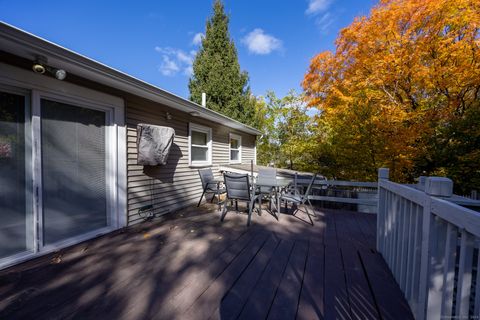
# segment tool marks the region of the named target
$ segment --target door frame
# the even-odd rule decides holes
[[[6,64],[0,62],[0,87],[10,87],[19,92],[24,92],[28,95],[30,107],[31,152],[31,165],[33,220],[34,226],[33,230],[34,242],[33,250],[0,259],[0,269],[4,268],[41,255],[87,240],[125,226],[127,222],[126,196],[126,146],[125,109],[123,99],[100,92],[38,74]],[[41,98],[65,103],[75,106],[89,108],[106,112],[106,167],[108,196],[107,197],[107,226],[78,236],[72,237],[50,245],[43,245],[43,233],[42,172],[41,131]]]
[[[34,89],[32,92],[32,119],[35,119],[33,128],[34,144],[36,146],[34,160],[34,186],[35,194],[38,195],[37,204],[37,212],[36,216],[38,228],[37,234],[38,244],[37,251],[50,251],[59,249],[84,240],[90,238],[96,234],[102,234],[110,232],[117,228],[115,215],[114,194],[111,194],[117,181],[116,175],[109,175],[109,172],[116,172],[116,161],[112,161],[117,158],[116,141],[116,136],[114,135],[113,118],[114,111],[112,107],[87,100],[74,98],[51,92],[42,91]],[[107,194],[107,204],[106,208],[107,220],[107,226],[79,235],[67,238],[51,244],[45,245],[44,243],[43,198],[43,160],[42,143],[41,139],[42,135],[41,120],[41,102],[43,99],[67,104],[71,106],[101,111],[105,113],[105,165],[105,178]]]
[[[8,257],[0,258],[0,269],[4,261],[29,259],[35,254],[37,246],[37,232],[34,203],[33,183],[32,179],[33,175],[33,143],[31,116],[32,112],[31,103],[31,92],[28,90],[14,86],[8,85],[0,82],[0,91],[10,94],[18,95],[24,97],[25,118],[24,136],[25,150],[25,177],[27,189],[25,191],[26,213],[25,218],[26,238],[26,247],[25,251],[19,252]],[[32,232],[29,236],[28,232]]]

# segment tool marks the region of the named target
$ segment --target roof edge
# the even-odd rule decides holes
[[[108,86],[158,102],[165,104],[170,107],[189,113],[194,112],[198,112],[202,118],[219,123],[231,128],[236,129],[254,135],[262,135],[261,131],[210,109],[205,108],[200,105],[135,77],[64,47],[4,22],[0,20],[0,37],[25,48],[37,54],[52,56],[69,64],[85,70],[86,74],[93,73],[97,75],[94,80]]]

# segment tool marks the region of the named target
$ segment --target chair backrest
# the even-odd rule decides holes
[[[257,177],[258,181],[271,181],[275,182],[276,180],[277,172],[276,168],[259,168],[258,175]]]
[[[276,183],[277,169],[275,168],[259,168],[257,179],[257,184],[261,184],[270,185],[274,186]],[[269,192],[268,188],[266,187],[261,187],[261,192]]]
[[[307,200],[310,193],[312,189],[312,187],[314,183],[317,176],[317,173],[315,173],[311,179],[303,196],[302,197],[304,203]]]
[[[207,168],[205,169],[199,169],[198,172],[202,183],[202,187],[205,189],[209,182],[215,182],[215,179],[211,168]]]
[[[233,200],[243,200],[250,201],[251,197],[250,190],[250,185],[249,178],[248,174],[224,173],[224,181],[226,189],[227,194],[227,198]]]

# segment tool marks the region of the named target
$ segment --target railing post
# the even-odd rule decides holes
[[[435,221],[432,217],[431,210],[432,196],[449,197],[452,195],[453,187],[453,183],[451,179],[440,177],[428,177],[425,181],[422,224],[422,242],[421,251],[420,270],[418,304],[415,313],[416,319],[424,319],[428,318],[427,312],[428,296],[430,280],[431,246],[431,230]]]
[[[385,238],[385,229],[386,201],[385,197],[386,195],[385,190],[382,189],[380,182],[383,180],[389,180],[389,168],[378,168],[378,187],[377,192],[378,192],[377,215],[377,250],[383,254]]]
[[[427,177],[425,176],[419,176],[418,180],[417,187],[419,190],[424,191],[425,189],[425,184]]]

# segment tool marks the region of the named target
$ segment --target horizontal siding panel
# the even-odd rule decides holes
[[[186,182],[191,183],[199,181],[199,176],[196,172],[193,174],[181,176],[178,176],[174,174],[173,176],[174,177],[161,179],[161,178],[155,179],[158,181],[163,184],[173,183],[177,183]],[[129,177],[129,181],[134,182],[145,181],[149,183],[151,183],[151,179],[150,177],[140,176],[136,176],[132,177]]]
[[[154,206],[161,207],[165,205],[170,205],[175,202],[178,201],[182,202],[181,201],[185,199],[192,199],[196,198],[198,202],[201,194],[199,191],[197,196],[197,193],[191,193],[187,194],[183,193],[178,193],[167,196],[157,197],[154,198],[153,202],[149,200],[145,202],[148,204],[153,204]],[[138,209],[145,205],[144,202],[136,202],[137,203],[129,203],[128,210],[132,212],[134,211],[138,211]],[[135,213],[133,214],[137,213],[139,212],[133,212]]]
[[[198,175],[198,168],[186,166],[175,166],[167,168],[160,168],[152,167],[155,169],[146,169],[146,172],[151,175],[149,178],[155,178],[159,179],[163,177],[164,179],[172,175],[172,173],[180,175],[190,174],[191,175]],[[134,176],[143,175],[145,176],[143,168],[139,168],[136,165],[135,168],[129,169],[129,176]],[[212,170],[218,170],[218,165],[212,166]],[[158,169],[160,171],[154,171]]]
[[[183,208],[187,206],[196,204],[198,200],[194,199],[190,199],[192,200],[187,200],[181,203],[179,203],[173,204],[167,207],[157,208],[155,208],[154,213],[157,216],[159,216],[170,213]],[[131,224],[135,224],[144,221],[136,212],[135,214],[131,214],[128,216],[130,225]]]
[[[180,194],[182,194],[182,190],[176,189],[169,192],[163,192],[153,193],[153,195],[147,191],[143,192],[141,196],[129,198],[129,205],[132,209],[134,206],[141,207],[145,205],[145,203],[151,203],[152,195],[154,199],[154,204],[157,200],[158,202],[165,201],[171,199],[178,199]],[[191,195],[196,197],[198,201],[202,193],[202,188],[199,184],[196,188],[193,188],[185,186],[184,190],[188,188]]]
[[[200,195],[192,194],[187,195],[183,195],[179,194],[179,196],[173,198],[166,201],[162,201],[159,199],[155,199],[153,203],[154,210],[161,212],[166,212],[165,213],[174,211],[172,207],[179,208],[185,207],[192,203],[194,203],[199,200]],[[133,216],[138,216],[134,218],[137,219],[139,215],[138,210],[141,206],[134,205],[133,207],[129,206],[128,210],[128,214],[129,218]],[[146,202],[147,205],[151,204],[150,201]]]
[[[178,188],[170,188],[170,190],[162,188],[148,189],[150,188],[146,188],[130,193],[129,198],[132,201],[128,203],[134,204],[140,201],[150,201],[151,197],[157,197],[161,198],[163,196],[168,196],[182,191]],[[188,189],[193,192],[198,193],[203,192],[202,185],[198,184],[194,186],[185,185],[183,190]]]
[[[149,185],[140,186],[130,190],[129,197],[131,199],[140,197],[144,197],[148,195],[154,194],[154,196],[163,194],[168,195],[177,192],[184,192],[188,190],[192,190],[197,191],[197,189],[201,189],[201,185],[199,181],[198,183],[192,184],[173,185],[169,184],[168,185],[160,184],[153,187]]]

